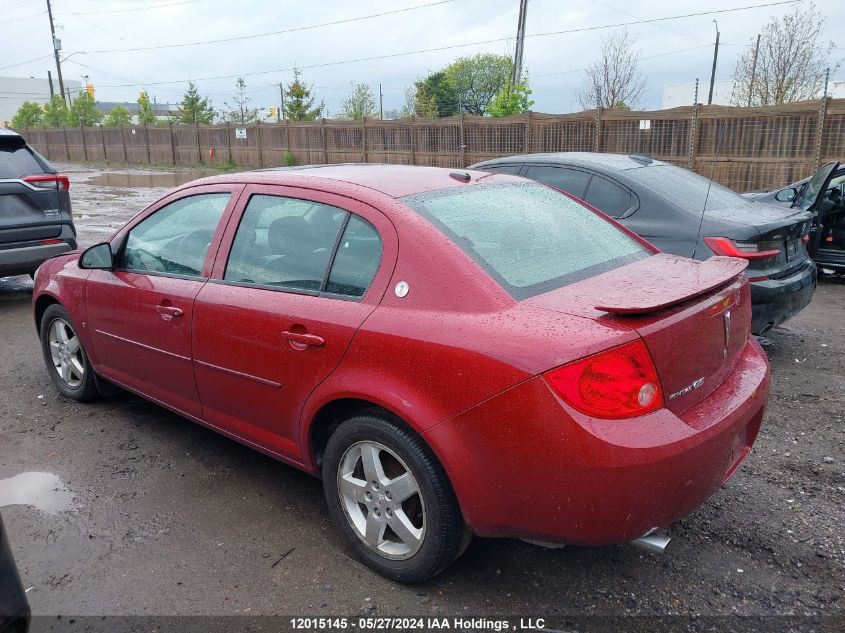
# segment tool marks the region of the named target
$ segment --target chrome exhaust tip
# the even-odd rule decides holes
[[[632,545],[645,551],[656,554],[663,554],[672,538],[663,535],[651,534],[639,538],[631,542]]]

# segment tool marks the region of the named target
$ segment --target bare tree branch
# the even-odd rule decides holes
[[[600,58],[589,65],[585,71],[584,84],[579,96],[580,105],[586,110],[598,107],[636,109],[642,106],[641,100],[646,87],[646,79],[639,68],[641,51],[635,47],[636,37],[630,36],[626,28],[612,33],[602,41]]]
[[[834,42],[823,44],[822,39],[822,28],[825,20],[812,3],[795,5],[793,12],[780,18],[773,17],[762,30],[756,66],[754,62],[754,50],[756,38],[752,38],[751,47],[739,57],[734,72],[734,104],[746,106],[749,102],[753,106],[772,106],[821,97],[828,57],[835,46]],[[838,67],[837,63],[830,71],[835,72]]]

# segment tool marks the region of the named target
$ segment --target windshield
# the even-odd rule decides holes
[[[793,206],[802,210],[808,210],[815,202],[821,190],[828,178],[830,174],[836,166],[836,163],[829,163],[821,168],[816,173],[802,190],[799,197],[796,201]]]
[[[733,191],[691,171],[671,165],[654,165],[646,167],[626,170],[625,176],[650,188],[669,201],[676,204],[682,204],[685,208],[698,211],[705,210],[705,199],[707,210],[750,205],[749,201]]]
[[[403,202],[431,221],[478,263],[504,288],[516,299],[527,298],[616,268],[651,255],[648,249],[614,225],[563,194],[543,185],[527,182],[521,183],[486,184],[458,187],[406,197]]]

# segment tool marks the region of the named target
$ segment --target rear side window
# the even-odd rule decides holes
[[[604,178],[594,175],[583,199],[591,205],[612,217],[617,218],[623,215],[631,207],[631,197],[629,192],[625,189]]]
[[[268,195],[253,195],[245,210],[234,241],[224,277],[228,281],[285,287],[300,290],[319,291],[341,227],[346,220],[347,212],[329,205],[292,198]]]
[[[373,226],[359,217],[351,215],[339,244],[329,277],[326,292],[361,298],[372,281],[381,260],[381,244],[378,234]]]
[[[561,193],[535,183],[504,183],[463,186],[406,197],[403,202],[430,220],[485,269],[516,299],[524,299],[619,267],[652,255],[649,250],[615,226]]]
[[[526,176],[534,180],[548,184],[556,188],[567,192],[579,198],[583,198],[585,188],[590,177],[589,173],[582,171],[568,168],[548,166],[533,166],[528,169]]]
[[[0,143],[0,179],[18,179],[28,175],[41,174],[44,170],[32,153],[27,147],[23,147]]]

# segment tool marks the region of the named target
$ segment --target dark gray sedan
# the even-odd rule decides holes
[[[592,153],[557,153],[511,156],[478,163],[473,168],[515,174],[543,182],[583,200],[612,217],[665,252],[704,260],[714,255],[736,256],[749,261],[747,272],[751,283],[753,309],[752,332],[758,335],[788,319],[810,303],[816,284],[816,268],[806,249],[812,215],[798,209],[783,209],[753,202],[691,171],[642,155],[623,155]]]

